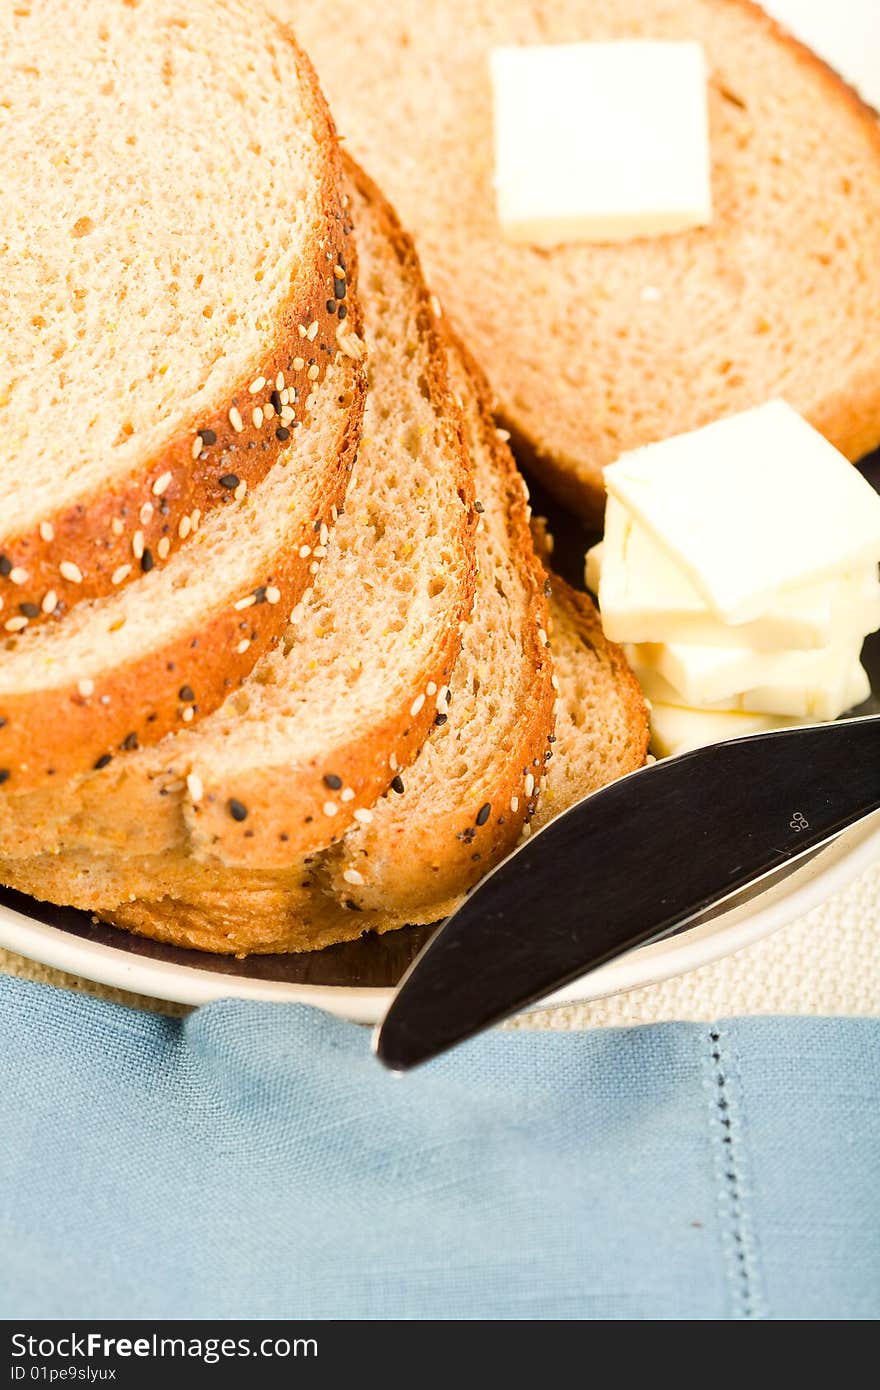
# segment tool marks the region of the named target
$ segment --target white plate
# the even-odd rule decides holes
[[[188,964],[179,963],[183,953],[167,952],[176,959],[161,959],[162,948],[103,928],[104,940],[90,940],[0,904],[0,945],[50,966],[108,986],[190,1006],[230,997],[267,1001],[307,1003],[356,1022],[371,1024],[382,1018],[394,992],[389,988],[310,984],[294,981],[256,978],[246,972],[259,964],[259,957],[240,962],[186,953]],[[740,904],[677,936],[637,950],[574,983],[542,1005],[587,1001],[661,981],[694,969],[740,949],[803,915],[839,891],[880,858],[880,818],[880,814],[848,831],[797,870],[753,900]]]

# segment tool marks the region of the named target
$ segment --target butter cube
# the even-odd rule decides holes
[[[666,549],[611,496],[606,507],[605,540],[587,554],[586,585],[599,597],[604,631],[611,640],[624,643],[671,643],[742,648],[765,652],[826,647],[832,643],[860,638],[880,626],[880,585],[875,564],[813,584],[778,592],[768,603],[766,610],[752,621],[734,626],[722,622],[713,612],[705,598]]]
[[[669,757],[709,745],[752,734],[795,726],[801,722],[797,719],[768,715],[686,708],[654,702],[651,712],[651,747],[657,757]]]
[[[698,42],[626,41],[496,48],[489,56],[494,101],[495,180],[498,215],[505,239],[545,246],[574,241],[614,241],[680,231],[709,223],[712,216],[706,70],[702,47]]]
[[[768,611],[781,594],[875,564],[880,558],[880,497],[844,457],[783,400],[777,400],[625,455],[604,470],[607,489],[671,556],[720,620],[731,625],[752,621]]]

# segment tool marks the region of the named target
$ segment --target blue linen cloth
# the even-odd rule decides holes
[[[0,1000],[0,1317],[95,1318],[874,1319],[880,1314],[878,1182],[880,1175],[880,1021],[755,1018],[568,1034],[495,1032],[404,1078],[390,1076],[371,1058],[368,1032],[303,1007],[223,1002],[175,1021],[12,978],[1,978]]]

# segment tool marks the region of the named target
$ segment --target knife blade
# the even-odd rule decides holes
[[[375,1039],[375,1054],[392,1070],[407,1070],[513,1014],[629,950],[673,932],[751,884],[804,857],[880,807],[880,715],[760,734],[707,747],[647,766],[585,798],[531,837],[481,882],[424,948],[405,976]]]

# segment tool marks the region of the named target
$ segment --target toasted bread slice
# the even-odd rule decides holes
[[[349,196],[358,229],[371,376],[360,455],[342,514],[329,538],[324,527],[309,536],[302,565],[321,563],[279,646],[264,657],[251,676],[213,715],[149,748],[122,754],[104,769],[20,796],[0,797],[0,839],[17,855],[78,847],[164,852],[278,868],[340,836],[361,808],[370,807],[414,757],[435,719],[438,694],[448,683],[473,598],[473,484],[460,416],[447,381],[446,354],[415,254],[393,213],[366,176],[351,167]],[[256,607],[234,616],[249,622]],[[206,564],[205,583],[217,584]]]
[[[0,631],[23,632],[137,578],[144,562],[160,566],[192,536],[193,520],[230,501],[232,476],[252,489],[285,453],[298,453],[303,406],[348,331],[353,254],[341,200],[337,136],[310,64],[286,31],[249,0],[151,0],[150,4],[40,0],[39,4],[1,7],[0,197],[5,257],[0,308],[0,436],[4,441],[0,485]],[[332,488],[333,458],[322,461]]]
[[[276,11],[289,17],[313,59],[349,147],[370,166],[414,233],[434,287],[486,372],[521,453],[565,501],[593,520],[603,507],[602,467],[622,452],[782,395],[848,456],[855,459],[880,443],[880,260],[875,243],[880,217],[880,123],[841,80],[748,0],[485,0],[386,0],[377,8],[356,0],[336,0],[331,15],[304,0],[272,0]],[[493,46],[634,38],[699,40],[708,59],[714,220],[706,229],[614,245],[570,244],[547,250],[506,243],[500,235],[493,194],[492,110],[487,58]],[[587,138],[613,139],[613,132],[599,131]]]

